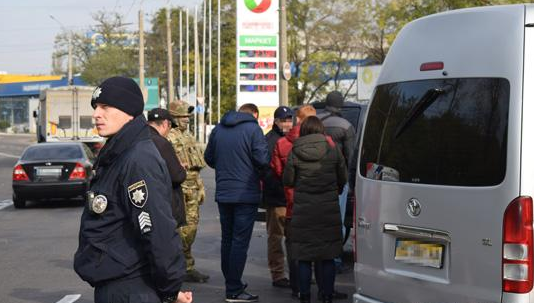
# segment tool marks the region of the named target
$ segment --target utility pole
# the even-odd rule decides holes
[[[201,72],[202,78],[202,86],[203,90],[202,93],[202,97],[205,97],[206,77],[206,68],[205,70],[206,64],[206,21],[207,4],[206,0],[204,0],[203,3],[203,23],[202,50],[202,68]]]
[[[200,143],[204,143],[204,115],[202,110],[199,111],[198,109],[203,107],[204,102],[203,91],[204,90],[201,72],[199,44],[198,14],[196,9],[195,12],[195,68],[196,96],[196,108],[197,114],[195,115],[197,118],[197,125],[198,139]]]
[[[218,112],[217,121],[219,124],[221,117],[221,103],[220,105],[221,98],[220,94],[221,84],[221,0],[219,0],[218,3],[218,13],[217,28],[218,44],[217,53],[218,51],[217,57],[218,55],[218,67],[217,72],[218,76],[217,81],[218,81],[217,86],[217,96]]]
[[[199,81],[198,72],[198,34],[198,6],[195,6],[194,25],[193,31],[194,57],[194,90],[195,88],[194,95],[194,132],[195,130],[194,136],[197,140],[198,132],[198,119],[197,110],[199,90],[199,86],[198,79]]]
[[[68,33],[69,36],[68,41],[69,41],[68,44],[68,86],[73,85],[73,81],[72,60],[72,33]]]
[[[202,75],[201,80],[201,85],[200,96],[198,97],[199,119],[199,139],[201,143],[205,142],[204,134],[205,128],[205,102],[206,70],[205,68],[206,64],[206,22],[207,4],[206,0],[203,0],[203,31],[202,42],[203,46],[202,51],[202,67],[201,74],[198,76]],[[200,70],[200,63],[199,68]]]
[[[182,11],[180,8],[179,19],[179,86],[178,99],[182,101],[183,93],[183,64],[182,66],[183,58],[182,54],[183,50],[183,46],[182,39],[183,39],[182,34],[183,30],[182,25]]]
[[[69,86],[73,84],[72,69],[73,62],[72,57],[72,32],[67,30],[63,24],[57,19],[52,15],[49,15],[50,18],[60,25],[60,27],[68,36],[68,74],[67,83]]]
[[[144,24],[143,11],[141,8],[139,11],[139,85],[142,92],[145,103],[147,102],[147,96],[145,91],[145,87],[144,60]]]
[[[167,102],[168,104],[174,100],[174,91],[173,68],[172,48],[171,33],[171,10],[169,5],[166,10],[166,17],[167,39],[167,58],[168,64],[167,68],[168,78],[168,98]]]
[[[209,54],[208,56],[209,60],[209,67],[208,65],[209,73],[209,124],[211,127],[212,123],[212,108],[213,110],[212,104],[213,106],[212,97],[212,29],[213,31],[212,24],[212,0],[209,0],[209,32],[208,44]]]
[[[280,52],[279,75],[280,97],[279,104],[283,106],[288,106],[288,80],[284,78],[284,68],[286,64],[287,60],[287,19],[286,4],[286,0],[280,0]]]
[[[187,7],[186,12],[186,85],[187,89],[186,94],[186,101],[189,105],[190,91],[190,77],[189,67],[190,69],[189,63],[190,59],[189,54],[190,47],[189,46],[189,10]]]

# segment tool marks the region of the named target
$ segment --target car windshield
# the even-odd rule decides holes
[[[506,167],[507,133],[510,85],[506,79],[496,78],[461,78],[463,79],[424,80],[386,84],[378,87],[369,110],[363,141],[360,168],[361,175],[368,178],[396,182],[468,186],[489,186],[499,184],[504,178]]]
[[[79,146],[72,145],[58,144],[53,144],[49,145],[38,145],[29,147],[23,155],[21,159],[26,161],[41,160],[61,160],[78,159],[83,158],[82,152]]]

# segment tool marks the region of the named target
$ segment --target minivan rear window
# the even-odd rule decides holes
[[[510,86],[506,79],[498,78],[459,78],[457,79],[442,79],[422,80],[387,84],[378,86],[369,110],[363,139],[360,163],[360,174],[366,178],[396,182],[449,185],[454,186],[488,186],[500,184],[504,179],[506,168],[507,134]]]

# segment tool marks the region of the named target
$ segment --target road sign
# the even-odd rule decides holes
[[[285,62],[283,66],[283,76],[285,80],[289,81],[291,78],[291,66],[289,62]]]
[[[160,98],[159,95],[158,78],[145,78],[145,85],[144,85],[147,92],[147,96],[145,101],[145,106],[144,110],[147,111],[151,110],[151,109],[159,107]],[[137,78],[132,79],[138,84],[139,84],[139,79]]]

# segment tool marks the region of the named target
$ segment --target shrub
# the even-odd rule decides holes
[[[10,127],[10,123],[9,122],[4,120],[0,120],[0,129],[1,131],[5,131],[6,129]]]

